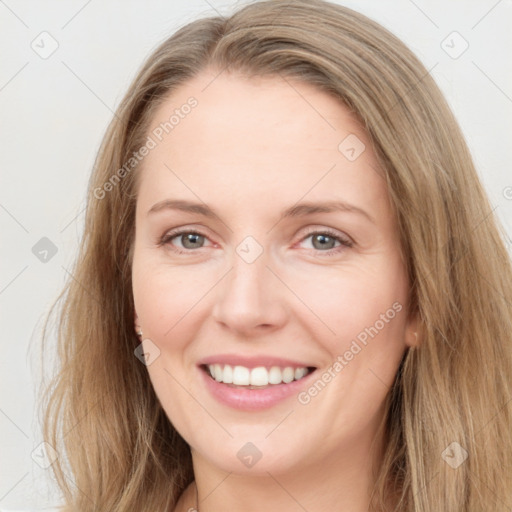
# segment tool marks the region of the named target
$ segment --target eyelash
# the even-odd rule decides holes
[[[327,235],[336,241],[340,242],[340,246],[325,251],[315,250],[315,251],[320,253],[324,256],[333,256],[346,249],[354,246],[353,242],[349,239],[341,236],[333,230],[328,228],[321,230],[314,230],[305,235],[300,241],[301,242],[313,235]],[[159,241],[158,246],[170,245],[173,251],[179,254],[184,254],[194,252],[194,249],[181,249],[170,244],[171,240],[180,235],[187,234],[192,234],[202,236],[208,238],[206,235],[198,231],[187,229],[177,229],[164,234]]]

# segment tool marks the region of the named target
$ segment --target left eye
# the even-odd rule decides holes
[[[348,247],[352,247],[353,243],[347,238],[341,236],[336,233],[329,231],[317,231],[309,234],[301,240],[302,242],[310,238],[312,239],[312,245],[314,249],[317,249],[328,254],[342,250]],[[335,248],[336,241],[339,245]]]

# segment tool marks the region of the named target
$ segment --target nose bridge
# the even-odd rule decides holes
[[[267,267],[270,263],[267,251],[251,237],[247,237],[237,247],[232,259],[232,268],[220,284],[215,300],[213,315],[215,319],[234,330],[248,332],[252,329],[264,326],[268,329],[281,325],[285,317],[285,307],[282,287],[272,272]]]

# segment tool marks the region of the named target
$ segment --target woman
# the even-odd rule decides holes
[[[227,19],[213,17],[188,24],[152,53],[131,85],[105,136],[90,183],[85,232],[77,262],[64,296],[58,343],[62,368],[46,394],[45,438],[62,456],[52,465],[69,511],[242,510],[506,511],[512,506],[511,337],[512,272],[509,258],[459,127],[435,83],[415,56],[387,30],[352,10],[318,0],[289,2],[279,0],[250,4]]]

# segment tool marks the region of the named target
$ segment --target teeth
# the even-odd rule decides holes
[[[295,371],[294,376],[295,380],[299,380],[300,379],[308,373],[308,372],[307,368],[296,368]]]
[[[280,368],[275,366],[274,366],[270,368],[270,371],[268,375],[268,382],[271,384],[280,384],[282,381],[282,372]]]
[[[251,370],[250,377],[250,384],[256,386],[263,386],[268,385],[268,373],[265,367],[256,367]]]
[[[294,379],[294,369],[290,367],[286,367],[283,372],[283,382],[288,383],[293,381]]]
[[[222,381],[227,384],[229,384],[233,383],[233,368],[230,366],[225,366],[222,373]]]
[[[218,364],[215,364],[213,367],[213,375],[216,381],[222,381],[223,375],[222,367]],[[210,370],[211,372],[211,367]]]
[[[248,368],[240,366],[235,366],[233,369],[233,384],[238,385],[250,385],[250,371]]]
[[[297,368],[287,367],[282,368],[277,366],[273,366],[269,368],[263,367],[257,367],[250,369],[246,367],[216,364],[207,366],[211,375],[216,381],[239,386],[266,386],[274,384],[289,383],[295,380],[299,380],[309,373],[308,369],[304,367]]]

